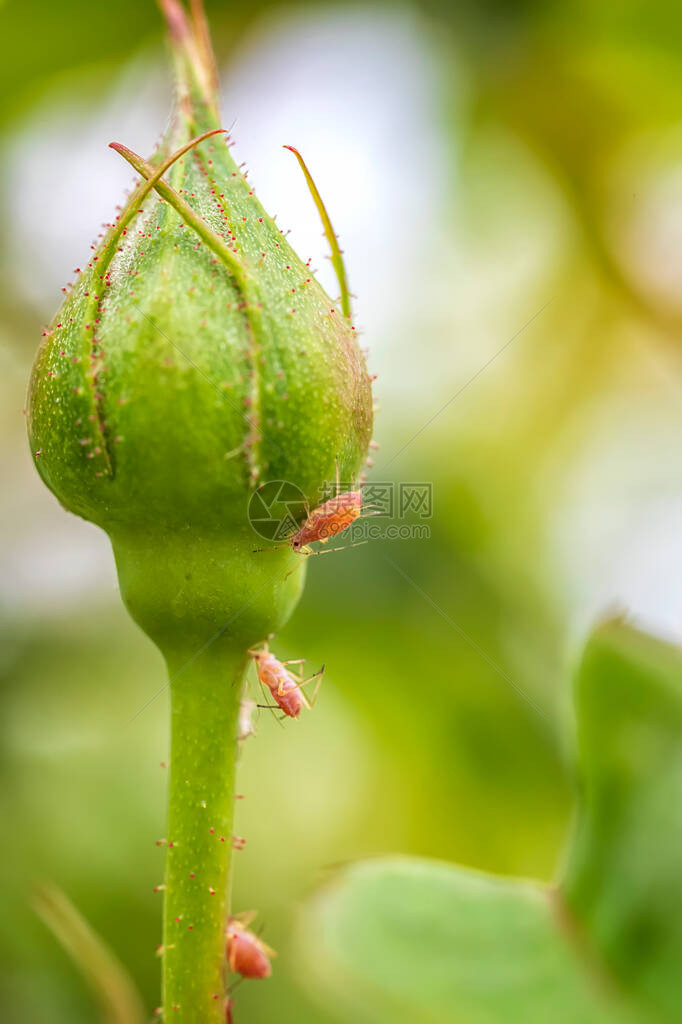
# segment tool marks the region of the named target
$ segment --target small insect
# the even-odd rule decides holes
[[[361,488],[338,493],[340,488],[338,460],[336,466],[336,494],[311,511],[306,506],[306,518],[301,524],[286,540],[286,545],[277,545],[277,547],[290,546],[294,552],[307,555],[326,553],[314,550],[309,546],[314,543],[326,544],[329,540],[348,529],[358,518],[381,514],[370,506],[363,504],[363,497]],[[276,549],[255,549],[259,551]],[[339,549],[333,548],[327,551],[334,551]]]
[[[338,494],[340,487],[339,464],[337,459],[336,466],[336,495],[308,513],[307,517],[298,529],[288,540],[293,551],[307,555],[323,553],[313,551],[308,545],[318,542],[324,544],[350,527],[360,516],[368,516],[379,514],[363,504],[363,495],[361,489],[346,491]]]
[[[276,955],[275,951],[271,949],[255,934],[247,929],[247,925],[243,921],[233,917],[229,921],[226,934],[226,955],[230,970],[250,979],[265,979],[271,975],[272,969],[270,958]],[[249,921],[253,915],[247,915]]]
[[[318,507],[312,510],[296,532],[289,538],[293,551],[308,554],[315,553],[308,547],[312,543],[319,542],[323,544],[350,527],[363,511],[363,496],[361,491],[348,491],[331,498]]]
[[[279,661],[269,650],[266,642],[262,649],[250,649],[249,654],[253,657],[259,681],[269,690],[277,706],[289,717],[298,718],[303,707],[310,709],[315,703],[324,671],[324,664],[318,672],[304,679],[300,668],[298,677],[287,665],[302,665],[305,659],[293,659],[286,661]],[[315,679],[319,680],[309,701],[302,691],[302,687]]]

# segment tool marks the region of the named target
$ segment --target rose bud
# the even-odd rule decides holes
[[[31,448],[39,474],[67,509],[102,526],[112,539],[123,597],[134,617],[169,656],[182,644],[184,657],[248,603],[235,625],[252,642],[279,628],[298,598],[305,570],[286,549],[263,553],[246,517],[247,499],[264,480],[287,480],[297,486],[313,509],[325,482],[334,479],[337,461],[341,479],[355,479],[367,454],[372,424],[371,385],[349,316],[325,292],[263,207],[233,158],[225,134],[209,136],[180,155],[156,181],[149,181],[167,159],[201,134],[220,129],[213,76],[180,7],[165,0],[180,75],[176,113],[158,150],[147,162],[118,143],[114,147],[136,168],[140,181],[93,255],[85,262],[40,345],[30,382],[28,423]],[[273,573],[278,579],[258,594]]]

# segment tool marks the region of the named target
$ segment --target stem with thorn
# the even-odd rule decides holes
[[[300,596],[302,581],[299,575],[284,579],[293,557],[289,551],[276,551],[267,565],[251,549],[250,528],[246,525],[240,533],[230,529],[225,537],[215,532],[159,530],[157,538],[124,529],[112,537],[122,595],[130,613],[162,652],[168,669],[171,710],[171,738],[162,948],[163,1020],[169,1024],[224,1024],[227,993],[226,929],[229,921],[234,824],[235,768],[238,749],[238,717],[249,659],[249,648],[285,622]]]
[[[163,1020],[194,1024],[224,1024],[226,997],[225,931],[230,909],[230,888],[234,810],[237,721],[247,659],[243,650],[235,650],[233,640],[220,637],[190,662],[176,656],[167,660],[171,684],[171,746],[163,940]]]

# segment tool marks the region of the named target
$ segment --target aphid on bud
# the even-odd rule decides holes
[[[350,527],[360,516],[377,514],[368,506],[363,506],[363,497],[361,489],[338,493],[340,486],[338,460],[336,466],[336,495],[308,513],[307,517],[300,527],[289,539],[293,551],[306,554],[321,553],[312,551],[308,545],[318,542],[324,544]]]
[[[241,921],[235,918],[231,918],[227,927],[226,940],[226,956],[229,964],[230,970],[250,979],[264,979],[270,976],[272,970],[270,958],[276,955],[274,951],[262,942],[257,935],[247,929],[246,925]]]
[[[286,666],[301,665],[305,659],[294,659],[280,662],[269,650],[266,642],[262,649],[250,649],[249,653],[253,658],[260,683],[269,690],[277,706],[289,717],[298,718],[303,707],[310,709],[315,703],[324,671],[324,666],[317,672],[307,678],[302,678],[302,669],[299,676]],[[309,701],[302,691],[302,687],[315,679],[318,680],[312,696]]]
[[[337,495],[310,512],[306,519],[290,539],[291,546],[294,551],[309,554],[313,553],[307,546],[314,542],[326,543],[332,538],[349,528],[360,515],[363,509],[363,496],[361,491],[349,491]]]
[[[337,460],[336,469],[336,486],[337,494],[312,510],[306,509],[307,514],[306,518],[296,531],[286,539],[294,552],[308,555],[325,553],[311,549],[309,545],[318,542],[324,545],[332,538],[348,529],[358,518],[381,514],[363,503],[362,487],[367,479],[363,476],[359,489],[339,493],[339,466]],[[333,551],[338,549],[327,549]]]

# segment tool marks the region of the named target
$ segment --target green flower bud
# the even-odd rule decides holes
[[[247,517],[247,502],[261,483],[282,479],[297,486],[314,509],[325,481],[354,479],[367,452],[372,424],[371,386],[350,320],[347,289],[336,238],[306,167],[302,165],[323,220],[341,286],[342,304],[331,301],[260,204],[225,143],[217,114],[215,75],[200,0],[193,0],[191,27],[176,0],[161,0],[174,45],[178,85],[176,112],[163,143],[148,163],[119,144],[112,144],[137,170],[141,181],[76,280],[44,338],[33,369],[29,395],[29,439],[41,477],[66,508],[104,528],[112,539],[122,595],[132,615],[161,649],[168,663],[171,697],[171,759],[163,941],[163,1015],[179,1024],[224,1024],[228,996],[224,966],[234,808],[235,758],[248,649],[278,629],[294,608],[303,583],[305,558],[286,544],[265,552]]]
[[[279,568],[280,579],[296,559],[290,552],[263,555],[245,516],[248,496],[263,481],[281,479],[297,484],[314,508],[324,481],[334,478],[337,463],[343,480],[356,477],[371,437],[372,405],[370,382],[345,306],[330,299],[266,213],[232,157],[224,136],[215,134],[190,147],[171,164],[169,158],[197,135],[218,129],[214,76],[203,26],[188,27],[180,8],[167,2],[178,73],[177,109],[167,136],[149,162],[115,145],[141,175],[141,182],[88,261],[44,337],[34,365],[29,394],[29,439],[40,476],[67,509],[101,526],[112,538],[124,597],[141,626],[165,649],[182,622],[190,644],[203,641],[250,600],[249,610],[240,615],[247,645],[281,625],[299,591],[302,573],[259,600],[254,595]]]

